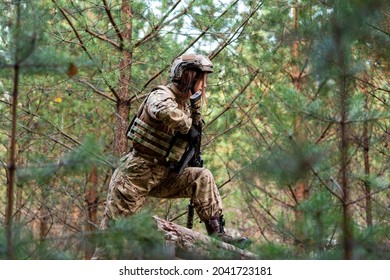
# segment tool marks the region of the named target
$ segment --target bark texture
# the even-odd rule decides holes
[[[168,252],[171,258],[190,259],[239,259],[246,260],[257,259],[256,255],[250,252],[241,249],[230,244],[225,243],[205,235],[176,224],[154,216],[158,229],[165,233],[165,238]]]

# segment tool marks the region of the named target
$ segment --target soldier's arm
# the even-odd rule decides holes
[[[157,120],[162,121],[167,125],[171,127],[173,130],[178,131],[183,134],[186,134],[189,130],[192,123],[192,119],[186,114],[178,108],[178,104],[175,102],[173,97],[164,91],[158,90],[151,94],[146,104],[146,109],[151,116]]]

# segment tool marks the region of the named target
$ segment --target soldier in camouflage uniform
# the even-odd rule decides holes
[[[102,230],[107,229],[110,220],[132,215],[138,211],[143,204],[146,196],[150,196],[162,198],[192,198],[195,209],[201,221],[205,223],[208,234],[219,238],[228,243],[244,243],[249,241],[245,238],[233,238],[225,233],[223,228],[224,222],[222,214],[222,201],[213,176],[208,169],[196,167],[186,167],[182,174],[175,173],[172,168],[179,161],[185,150],[187,143],[198,138],[199,132],[192,126],[191,109],[189,103],[189,97],[197,91],[202,91],[202,98],[205,98],[206,79],[207,73],[212,73],[213,67],[212,62],[203,55],[190,54],[178,57],[174,62],[171,68],[171,83],[166,86],[160,86],[151,91],[140,108],[128,131],[128,137],[132,140],[133,146],[131,151],[119,160],[120,162],[111,179],[104,215],[101,225]],[[94,258],[100,257],[97,249]]]

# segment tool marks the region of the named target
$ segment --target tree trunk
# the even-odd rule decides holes
[[[369,181],[370,171],[370,161],[369,156],[370,144],[369,125],[369,121],[364,121],[363,126],[363,150],[364,166],[365,174],[364,187],[364,191],[366,199],[365,203],[366,217],[366,223],[369,228],[373,225],[372,214],[372,199],[370,195],[371,193],[371,186]],[[363,90],[366,96],[364,109],[368,113],[368,95],[366,85],[364,83]],[[365,75],[365,80],[368,80],[368,75]]]
[[[13,244],[13,229],[12,231],[13,224],[14,188],[16,176],[16,154],[17,144],[16,135],[17,113],[17,109],[19,89],[19,82],[20,68],[19,63],[18,44],[15,53],[14,75],[12,100],[11,113],[12,124],[11,125],[11,133],[9,151],[9,158],[7,174],[8,175],[7,180],[6,196],[7,196],[5,220],[6,234],[6,254],[8,259],[15,259]],[[16,32],[21,32],[20,23],[21,25],[20,10],[20,2],[16,6],[17,11],[16,28]]]
[[[130,98],[129,90],[129,86],[131,79],[131,75],[132,53],[129,49],[132,41],[132,12],[131,1],[123,0],[122,3],[122,21],[124,28],[121,33],[124,41],[123,44],[127,47],[122,50],[119,66],[120,75],[119,80],[119,90],[118,94],[119,98],[117,101],[116,113],[116,127],[115,140],[114,153],[118,156],[120,156],[127,151],[127,143],[126,132],[129,122],[129,118],[130,106],[129,102]]]
[[[165,233],[166,246],[171,258],[192,259],[211,259],[221,254],[222,258],[237,259],[257,259],[257,256],[251,252],[245,251],[234,246],[214,239],[176,224],[164,220],[154,216],[154,218],[157,224],[157,228],[161,231]]]
[[[348,175],[349,169],[349,163],[348,159],[349,155],[348,124],[348,101],[349,97],[347,59],[347,46],[343,39],[342,28],[336,18],[334,28],[334,39],[335,41],[337,54],[336,55],[339,74],[339,79],[340,105],[339,109],[340,115],[340,123],[339,121],[340,129],[340,173],[343,193],[342,200],[342,210],[343,222],[342,226],[343,232],[343,239],[344,259],[352,259],[352,236],[350,211],[349,207],[350,197],[349,179]]]
[[[14,219],[16,223],[19,223],[21,219],[21,210],[23,202],[23,190],[21,186],[17,186],[16,193],[16,208],[15,217]]]
[[[91,170],[89,174],[87,184],[85,201],[86,201],[87,210],[87,236],[91,236],[88,233],[92,233],[95,229],[95,225],[97,224],[97,208],[99,199],[98,192],[98,172],[96,167],[94,166]],[[85,259],[91,259],[94,252],[94,248],[87,242],[85,250]]]
[[[43,188],[42,186],[41,195],[41,207],[39,213],[40,229],[39,236],[41,241],[43,241],[45,240],[49,230],[48,223],[50,214],[47,207],[47,200],[48,198],[47,191],[44,186]]]
[[[303,85],[302,76],[301,70],[299,64],[299,48],[300,42],[298,37],[299,19],[298,0],[296,0],[292,9],[293,21],[293,26],[292,28],[295,38],[292,43],[292,69],[290,74],[294,88],[301,94]],[[296,203],[295,212],[295,216],[298,221],[303,219],[302,212],[297,209],[300,203],[308,198],[308,190],[306,182],[300,181],[294,187],[293,192]],[[302,118],[299,114],[294,121],[294,130],[295,140],[298,145],[300,145],[305,137],[302,132]],[[298,150],[301,147],[297,147]]]
[[[23,203],[23,187],[21,183],[16,182],[16,207],[14,215],[14,222],[19,223],[20,223],[21,219],[21,210]],[[23,159],[21,149],[20,151],[20,147],[16,156],[16,159],[18,166],[22,166],[23,164]]]

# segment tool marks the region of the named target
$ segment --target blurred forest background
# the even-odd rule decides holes
[[[390,183],[389,172],[390,112],[389,108],[390,2],[386,0],[281,0],[276,1],[234,0],[2,0],[0,8],[0,259],[90,259],[96,241],[106,239],[121,258],[164,258],[159,249],[161,238],[154,230],[152,220],[144,217],[154,215],[184,225],[188,199],[170,200],[148,199],[144,211],[128,220],[119,222],[106,233],[98,232],[110,177],[119,157],[130,149],[125,132],[131,118],[150,89],[169,80],[168,69],[173,59],[182,53],[195,52],[207,55],[213,60],[215,71],[208,80],[208,106],[203,109],[205,125],[202,145],[205,165],[213,172],[223,197],[227,231],[248,236],[255,242],[249,249],[263,259],[390,259]],[[196,220],[195,230],[205,233],[203,226]]]

